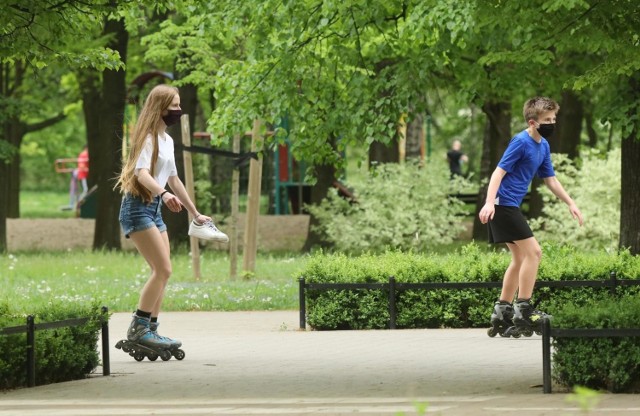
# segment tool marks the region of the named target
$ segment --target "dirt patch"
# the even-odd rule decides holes
[[[94,227],[95,220],[91,219],[71,218],[73,219],[7,219],[8,249],[11,252],[27,250],[41,250],[46,251],[84,249],[90,249],[93,243]],[[259,216],[258,223],[258,250],[263,251],[299,251],[303,246],[307,236],[309,221],[309,215],[293,215],[271,216]],[[238,223],[239,243],[241,249],[244,233],[245,215],[240,215]],[[133,244],[122,236],[122,249],[133,249]],[[227,245],[212,243],[206,246],[213,249],[226,250]],[[223,231],[228,232],[228,227],[221,227]]]

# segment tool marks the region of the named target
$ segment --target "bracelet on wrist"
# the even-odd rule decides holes
[[[164,197],[162,196],[170,191],[166,190],[164,191],[159,195],[161,199]]]

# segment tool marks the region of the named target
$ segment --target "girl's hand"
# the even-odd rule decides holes
[[[181,211],[183,206],[181,202],[176,196],[169,192],[165,192],[162,196],[163,203],[168,207],[170,211],[175,212],[179,212]]]
[[[198,213],[195,217],[194,215],[194,220],[199,224],[203,224],[208,221],[212,221],[212,218],[202,214]]]

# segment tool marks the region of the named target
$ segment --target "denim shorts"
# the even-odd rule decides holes
[[[163,221],[161,213],[161,208],[162,202],[159,196],[154,197],[151,203],[147,204],[140,198],[127,193],[122,200],[119,217],[119,221],[123,232],[126,238],[129,238],[130,234],[138,231],[142,231],[152,227],[156,226],[160,232],[166,231],[167,227]]]

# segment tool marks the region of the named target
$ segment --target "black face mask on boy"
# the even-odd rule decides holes
[[[553,134],[555,126],[555,123],[551,124],[540,124],[539,125],[536,129],[539,134],[543,137],[546,138],[550,138]]]
[[[182,110],[168,110],[168,114],[164,116],[162,116],[162,119],[167,126],[171,126],[175,124],[179,121],[182,114]]]

